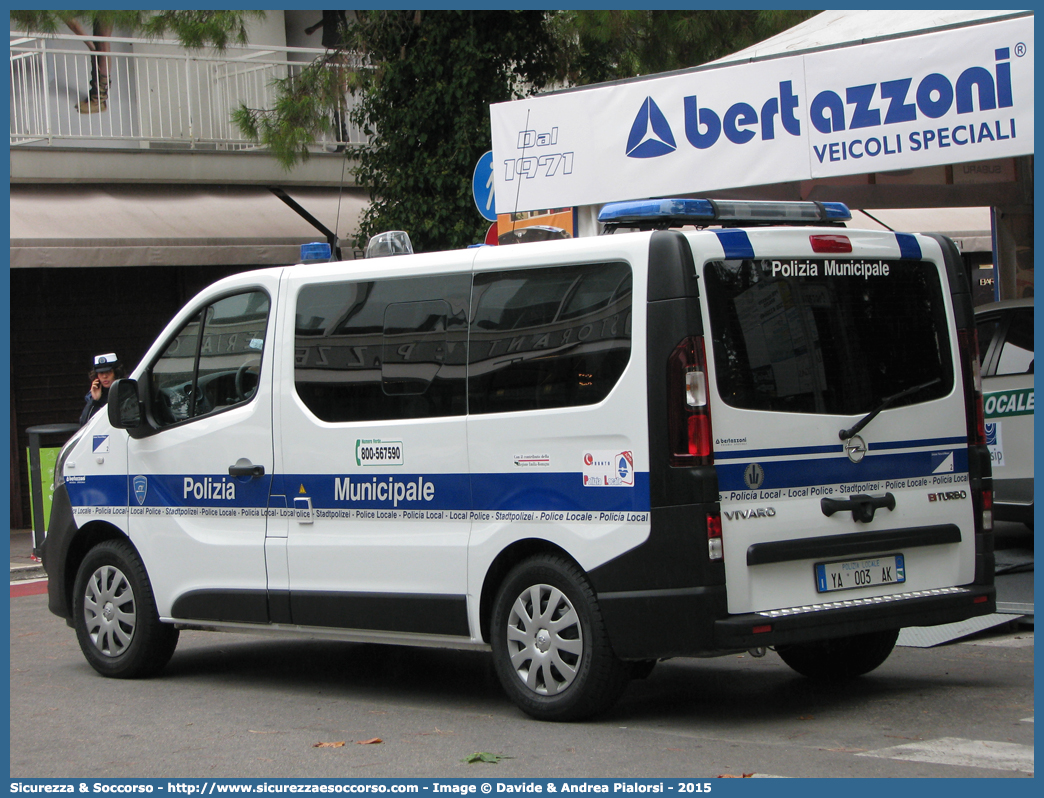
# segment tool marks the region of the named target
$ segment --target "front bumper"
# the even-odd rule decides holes
[[[54,490],[46,538],[41,546],[41,560],[48,577],[48,607],[52,613],[69,621],[71,617],[71,608],[69,599],[75,574],[67,573],[67,563],[69,558],[70,546],[78,530],[73,516],[70,499],[64,483]]]

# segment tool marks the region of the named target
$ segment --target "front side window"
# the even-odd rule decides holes
[[[149,370],[149,406],[154,424],[161,427],[204,416],[247,402],[255,395],[259,382],[263,349],[268,320],[270,303],[268,295],[263,291],[255,290],[227,296],[204,307],[180,330]]]
[[[817,414],[849,415],[869,412],[890,397],[911,389],[919,389],[892,406],[902,406],[947,396],[953,386],[953,371],[942,290],[936,265],[926,262],[794,258],[773,260],[732,260],[707,263],[704,272],[710,315],[719,395],[726,403],[736,408]]]

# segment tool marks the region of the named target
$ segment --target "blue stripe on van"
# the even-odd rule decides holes
[[[66,478],[66,487],[72,507],[113,506],[125,506],[151,508],[197,507],[201,508],[240,507],[265,507],[270,490],[271,477],[251,478],[233,478],[226,475],[153,475],[145,477],[138,475],[87,476],[81,481]]]
[[[282,475],[277,491],[285,488],[288,497],[308,496],[314,508],[429,510],[559,510],[605,512],[646,512],[650,510],[649,472],[634,472],[634,486],[606,487],[585,487],[582,472],[541,474],[422,474],[380,473]],[[135,494],[133,484],[140,476],[91,476],[66,484],[72,507],[125,506],[151,508],[266,508],[272,476],[242,481],[219,475],[148,475],[140,502]],[[202,486],[197,493],[187,487],[186,478]],[[377,484],[387,499],[374,498]],[[282,496],[272,505],[287,506]],[[364,498],[351,499],[353,494]]]
[[[836,444],[821,446],[800,447],[731,451],[726,452],[714,451],[715,460],[743,459],[749,461],[753,458],[776,457],[784,456],[789,457],[818,454],[836,454],[843,450],[841,441]]]
[[[919,243],[914,235],[905,233],[895,233],[900,249],[900,257],[904,259],[913,259],[920,260],[922,257],[922,252]]]
[[[100,475],[96,476],[84,476],[66,477],[65,485],[72,507],[109,506],[126,506],[128,499],[129,480],[124,475]]]
[[[880,450],[890,450],[904,448],[942,447],[949,446],[966,446],[968,442],[967,435],[944,438],[912,440],[908,441],[884,442],[868,444],[869,449],[873,451]]]
[[[650,510],[649,472],[634,472],[634,487],[585,487],[581,473],[557,473],[518,475],[514,473],[500,474],[495,473],[475,474],[472,480],[476,510],[569,510],[646,512]]]
[[[813,446],[731,451],[715,451],[714,456],[717,461],[741,459],[750,462],[754,458],[777,457],[795,457],[819,454],[836,454],[844,451],[842,441],[835,444]],[[876,442],[868,444],[870,451],[939,447],[967,446],[967,436],[951,437],[897,441]]]
[[[968,452],[966,448],[956,448],[946,452],[923,451],[873,455],[869,454],[859,463],[853,463],[846,457],[811,459],[791,459],[776,461],[759,462],[756,457],[747,458],[745,462],[722,464],[717,467],[720,492],[749,490],[743,478],[747,464],[758,462],[764,472],[764,482],[758,486],[760,490],[848,483],[860,483],[924,477],[931,481],[935,471],[950,454],[953,458],[952,469],[937,475],[941,477],[968,472]]]
[[[717,235],[724,250],[726,259],[753,259],[755,256],[754,249],[745,230],[715,229],[712,231]]]

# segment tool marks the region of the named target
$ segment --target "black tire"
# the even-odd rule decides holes
[[[776,651],[786,664],[801,675],[814,679],[841,680],[861,676],[877,668],[888,658],[894,647],[899,633],[899,629],[895,629],[817,642],[777,646]]]
[[[491,629],[493,659],[497,676],[508,695],[519,708],[536,719],[550,721],[568,721],[586,718],[605,710],[617,700],[628,683],[629,671],[612,651],[594,593],[581,570],[569,560],[556,555],[541,555],[522,562],[510,572],[499,589],[493,606]]]
[[[173,625],[160,622],[148,577],[139,557],[131,545],[122,539],[101,542],[90,550],[80,566],[75,582],[73,598],[73,620],[79,644],[86,659],[98,673],[111,678],[134,678],[151,676],[161,671],[173,655],[180,633]]]

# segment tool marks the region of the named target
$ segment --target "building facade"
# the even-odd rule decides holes
[[[317,141],[308,160],[290,172],[240,134],[230,122],[230,112],[242,104],[256,108],[270,107],[272,78],[286,78],[322,53],[320,30],[305,33],[323,14],[318,11],[269,11],[264,21],[250,24],[248,47],[190,52],[173,43],[138,40],[113,31],[108,58],[108,92],[104,110],[85,106],[92,79],[91,55],[84,38],[70,34],[44,38],[11,28],[10,247],[11,323],[10,358],[11,528],[29,527],[28,427],[75,422],[83,406],[92,356],[115,351],[129,372],[173,314],[202,287],[233,272],[298,262],[301,244],[316,241],[341,242],[344,258],[369,195],[352,182],[351,153],[362,134],[349,126],[341,135]],[[44,447],[62,442],[44,439]]]

